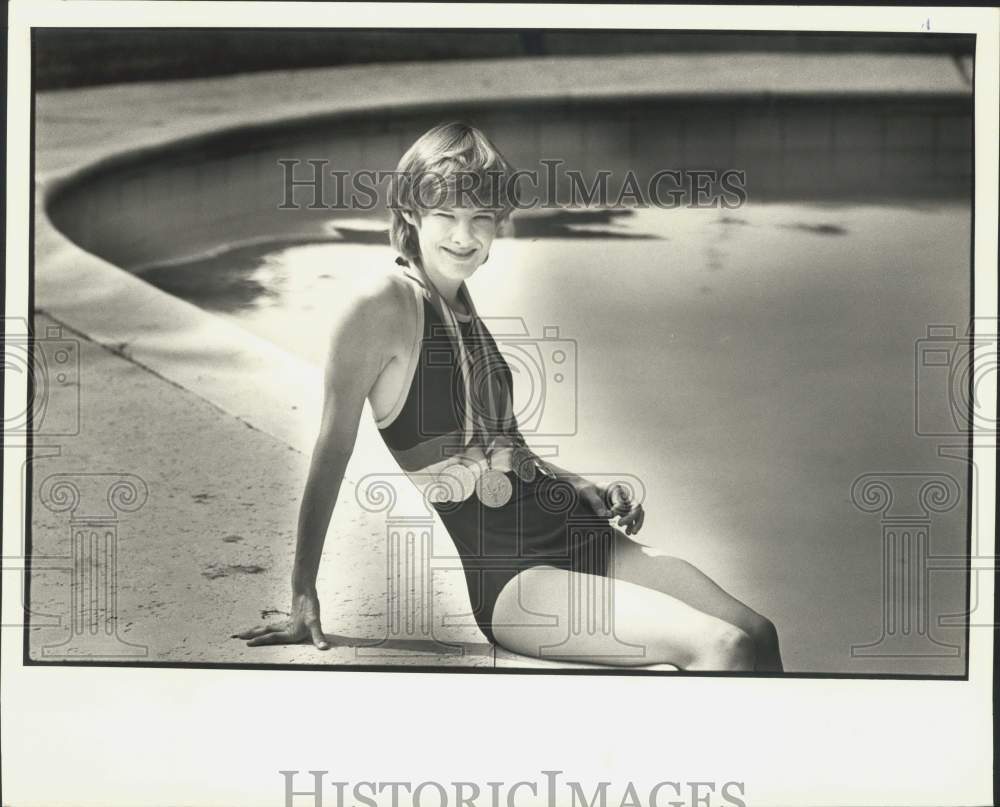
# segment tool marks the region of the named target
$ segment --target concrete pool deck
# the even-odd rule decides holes
[[[148,660],[227,663],[548,666],[491,648],[473,626],[447,630],[448,638],[463,644],[462,656],[430,654],[406,645],[384,646],[379,655],[359,657],[349,645],[321,654],[308,647],[247,648],[227,636],[260,618],[260,612],[285,610],[298,504],[320,405],[320,370],[244,330],[157,289],[71,243],[53,227],[44,210],[48,195],[87,166],[224,129],[354,109],[381,110],[478,98],[499,101],[515,97],[584,99],[623,95],[674,94],[682,97],[877,94],[969,96],[971,88],[962,67],[941,56],[808,55],[736,54],[725,56],[681,55],[543,59],[382,65],[262,74],[40,93],[36,100],[35,298],[38,334],[50,325],[64,327],[63,337],[80,339],[80,433],[60,440],[61,455],[35,461],[35,488],[53,473],[131,473],[146,481],[151,500],[122,527],[119,599],[120,635],[148,649]],[[355,483],[383,471],[384,448],[361,434],[337,507],[320,582],[327,633],[370,641],[384,625],[384,554],[365,551],[364,539],[385,535],[384,518],[357,505]],[[35,508],[35,551],[57,554],[66,518]],[[66,598],[66,579],[52,577],[33,588],[35,607],[52,614]],[[464,595],[460,580],[450,579],[436,596],[452,602]],[[357,537],[341,544],[331,538],[341,528]],[[145,413],[141,430],[135,412]]]

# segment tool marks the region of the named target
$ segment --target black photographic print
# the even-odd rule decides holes
[[[835,702],[898,715],[910,686],[940,697],[933,710],[952,732],[984,729],[946,698],[992,677],[997,350],[995,178],[980,176],[982,144],[996,143],[996,76],[996,15],[982,8],[951,18],[931,9],[849,9],[836,29],[819,6],[765,26],[706,7],[647,6],[648,19],[604,5],[495,8],[503,23],[470,3],[417,11],[413,7],[237,3],[138,5],[111,23],[107,4],[12,9],[7,123],[9,180],[20,188],[8,211],[4,376],[18,396],[5,402],[6,496],[5,571],[4,653],[27,675],[109,675],[108,681],[228,681],[246,702],[279,680],[288,697],[389,687],[470,693],[446,709],[478,711],[515,685],[538,699],[554,683],[593,693],[656,691],[691,715],[710,686],[721,703],[744,703],[752,691],[783,699],[804,685],[830,713],[830,742],[874,744]],[[849,780],[812,792],[738,760],[727,745],[705,774],[600,763],[574,771],[553,755],[486,787],[487,772],[434,770],[405,781],[406,803],[463,804],[684,804],[874,803],[891,791]],[[260,804],[398,803],[392,766],[339,765],[327,754],[270,757],[251,778]],[[986,771],[951,782],[941,769],[921,766],[926,782],[898,789],[968,803],[993,788]],[[143,803],[186,803],[185,791],[166,790]],[[781,719],[804,721],[801,707],[786,701]]]

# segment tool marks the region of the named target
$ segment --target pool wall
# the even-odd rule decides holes
[[[47,212],[55,226],[81,248],[128,270],[193,257],[233,245],[256,241],[332,237],[331,226],[340,217],[372,216],[384,221],[387,182],[364,176],[363,183],[378,192],[351,191],[352,181],[365,171],[390,172],[414,138],[441,120],[466,120],[488,132],[515,167],[534,172],[540,187],[521,181],[524,203],[568,206],[574,198],[566,169],[579,171],[589,189],[600,172],[609,172],[608,193],[612,205],[629,171],[635,175],[647,201],[669,204],[673,181],[661,181],[650,191],[658,171],[742,171],[751,202],[862,200],[866,202],[968,198],[971,185],[971,100],[970,96],[904,97],[843,96],[691,99],[684,97],[643,97],[430,104],[425,107],[350,111],[210,133],[111,160],[80,173],[49,196]],[[544,160],[562,160],[551,182]],[[331,172],[346,174],[339,183]],[[578,192],[575,207],[585,204]]]

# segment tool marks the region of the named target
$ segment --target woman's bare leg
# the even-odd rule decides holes
[[[630,582],[540,565],[518,573],[501,591],[494,608],[492,628],[497,642],[505,648],[524,655],[547,659],[621,666],[641,666],[668,662],[687,670],[735,670],[750,671],[754,669],[753,642],[749,635],[735,625],[700,611],[667,594]]]
[[[755,641],[756,671],[783,671],[777,632],[771,622],[728,593],[695,566],[680,558],[667,555],[649,555],[644,552],[641,545],[616,529],[614,548],[614,573],[617,580],[651,588],[676,598],[698,610],[736,626],[749,635]]]

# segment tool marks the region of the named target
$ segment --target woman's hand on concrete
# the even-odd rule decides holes
[[[274,623],[267,625],[261,625],[232,636],[245,640],[250,647],[266,645],[297,644],[309,640],[320,650],[326,650],[331,646],[324,636],[321,625],[319,600],[316,591],[311,590],[293,593],[292,611],[288,620],[282,623]]]

